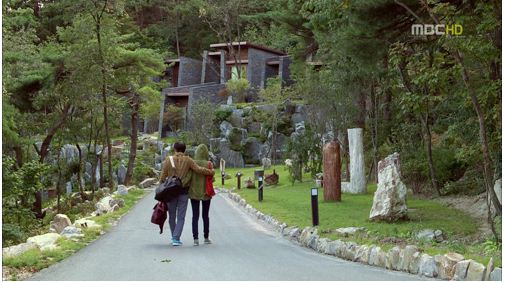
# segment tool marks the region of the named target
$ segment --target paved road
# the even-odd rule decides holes
[[[231,203],[224,195],[218,195],[212,201],[210,214],[211,222],[211,237],[215,243],[211,245],[192,246],[191,225],[191,211],[189,206],[182,240],[184,244],[182,247],[172,247],[169,243],[169,229],[167,224],[164,234],[158,234],[158,226],[149,222],[154,204],[153,192],[143,199],[109,232],[96,241],[67,259],[32,276],[30,280],[419,280],[421,277],[399,272],[394,272],[350,262],[333,257],[319,254],[311,250],[298,246],[258,223]]]

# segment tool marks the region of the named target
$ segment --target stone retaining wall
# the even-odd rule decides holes
[[[221,188],[219,191],[226,193],[228,197],[245,210],[245,212],[272,226],[286,238],[303,246],[324,254],[331,255],[347,260],[384,268],[391,270],[395,270],[432,278],[437,278],[447,280],[459,280],[463,281],[482,280],[501,281],[501,268],[495,268],[491,259],[487,267],[473,260],[465,260],[462,255],[455,253],[431,256],[420,251],[417,246],[411,245],[404,247],[396,246],[388,251],[382,250],[381,247],[373,245],[360,245],[354,242],[349,241],[337,240],[332,241],[327,238],[320,238],[317,227],[307,227],[303,228],[295,226],[289,226],[285,223],[280,222],[271,215],[267,215],[257,210],[249,204],[240,195]]]

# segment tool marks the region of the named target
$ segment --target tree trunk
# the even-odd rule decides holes
[[[107,91],[106,76],[106,72],[105,59],[103,53],[101,38],[101,17],[98,17],[95,30],[98,44],[99,58],[102,77],[102,81],[101,90],[104,115],[104,120],[105,132],[107,147],[108,177],[108,186],[112,192],[114,183],[112,178],[112,146],[110,137],[110,133],[108,115]]]
[[[489,155],[489,149],[487,137],[487,131],[484,116],[479,102],[476,94],[473,88],[471,87],[469,75],[463,63],[463,60],[459,53],[460,52],[454,52],[454,56],[460,65],[462,69],[462,77],[465,85],[469,91],[471,99],[473,106],[478,118],[479,124],[479,135],[481,146],[483,160],[484,176],[486,191],[490,197],[497,214],[501,216],[501,210],[502,208],[494,190],[492,178],[491,159]],[[491,225],[495,225],[493,223]]]
[[[323,149],[323,176],[324,198],[325,201],[334,201],[338,202],[341,201],[341,190],[340,167],[340,147],[338,143],[333,141],[326,144]]]
[[[125,180],[125,185],[129,185],[132,177],[136,155],[137,145],[138,126],[139,106],[139,98],[137,93],[132,93],[132,99],[131,104],[132,108],[131,121],[131,137],[129,157],[128,165]]]
[[[49,147],[53,138],[56,133],[65,123],[67,118],[71,111],[71,106],[68,102],[62,111],[62,114],[60,118],[49,130],[47,134],[42,143],[41,147],[39,151],[39,162],[43,164],[47,156],[49,151]],[[35,201],[32,209],[35,214],[36,218],[43,218],[42,207],[42,195],[40,190],[35,193]]]
[[[442,195],[438,182],[438,180],[436,176],[436,170],[434,164],[432,153],[432,137],[430,127],[428,123],[428,118],[429,116],[427,112],[426,114],[426,118],[420,117],[420,119],[421,125],[423,129],[423,136],[426,143],[426,152],[428,159],[428,163],[430,175],[432,186],[437,192],[438,196]]]

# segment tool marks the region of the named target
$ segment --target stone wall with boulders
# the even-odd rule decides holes
[[[303,246],[324,254],[338,257],[347,260],[398,271],[406,272],[430,278],[437,278],[445,280],[482,281],[502,281],[501,268],[495,268],[492,258],[487,266],[470,259],[465,259],[461,254],[453,253],[441,254],[433,256],[423,253],[416,245],[396,246],[388,250],[384,250],[380,247],[375,245],[360,245],[352,241],[338,240],[331,240],[327,238],[321,238],[316,227],[306,227],[290,226],[277,220],[273,216],[265,214],[257,210],[249,204],[239,195],[223,188],[219,191],[227,193],[228,197],[247,213],[271,226],[279,232],[286,238]],[[349,227],[336,229],[336,232],[346,237],[356,232],[364,232],[362,228]]]
[[[282,105],[262,105],[248,106],[241,108],[231,105],[221,105],[217,111],[229,112],[229,115],[217,125],[214,137],[209,139],[209,149],[218,159],[222,158],[226,160],[227,166],[234,167],[243,167],[249,165],[260,165],[265,158],[271,159],[275,155],[276,163],[281,163],[284,156],[286,143],[294,132],[302,131],[305,127],[305,122],[306,114],[304,105],[297,105],[289,102]],[[277,108],[279,110],[278,114],[277,131],[272,133],[271,125],[272,121],[271,117]]]

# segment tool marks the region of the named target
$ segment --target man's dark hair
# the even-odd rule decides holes
[[[176,142],[174,145],[174,148],[175,152],[179,152],[184,153],[186,149],[186,145],[184,143],[180,142]]]

